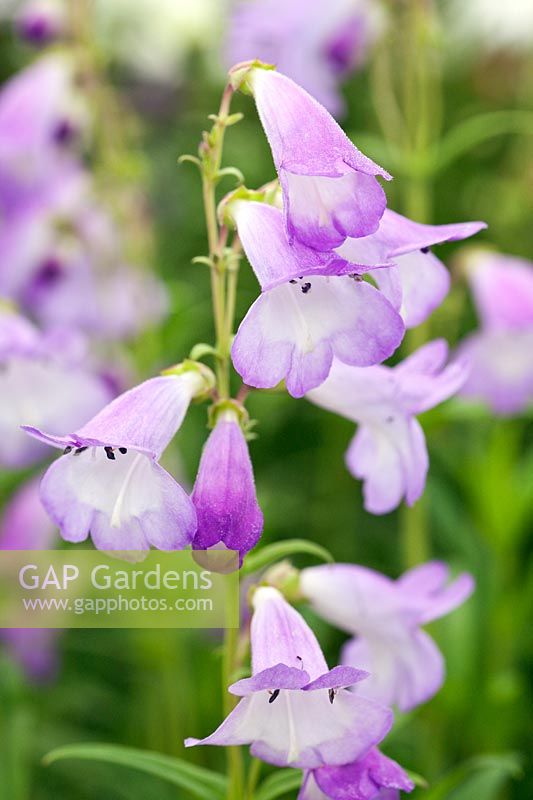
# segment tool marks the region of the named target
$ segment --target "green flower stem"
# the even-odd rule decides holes
[[[228,686],[234,681],[233,677],[238,667],[239,635],[239,628],[226,627],[225,632],[222,672],[223,713],[225,717],[230,714],[236,704],[236,698],[228,692]],[[242,749],[236,745],[227,748],[228,787],[227,800],[243,800],[244,794],[244,771]],[[229,586],[225,602],[232,605],[235,601],[233,589]],[[230,621],[232,609],[228,604],[227,608],[228,622]]]
[[[228,124],[229,113],[233,89],[229,84],[224,90],[219,111],[215,118],[212,130],[205,134],[200,149],[200,156],[202,160],[202,184],[211,276],[211,287],[217,351],[216,363],[217,389],[220,399],[227,399],[230,395],[230,351],[234,320],[235,301],[240,252],[239,239],[235,237],[232,248],[228,251],[226,247],[228,232],[225,226],[219,227],[216,208],[216,188],[221,176],[221,166],[225,131]]]

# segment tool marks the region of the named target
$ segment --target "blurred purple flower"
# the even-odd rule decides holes
[[[46,513],[39,499],[39,480],[33,479],[20,487],[5,508],[0,523],[0,550],[45,550],[53,545],[57,530]],[[57,668],[57,652],[56,648],[58,631],[50,629],[20,629],[12,628],[0,630],[0,636],[15,660],[20,663],[29,678],[37,681],[51,679]]]
[[[346,453],[347,467],[354,477],[365,480],[363,490],[366,510],[376,514],[383,514],[393,510],[404,497],[408,505],[412,505],[421,495],[424,489],[428,467],[428,457],[423,430],[415,416],[428,410],[457,392],[464,382],[468,371],[461,361],[444,367],[449,351],[445,340],[436,340],[425,345],[395,367],[377,366],[365,368],[351,367],[335,359],[329,376],[321,386],[307,393],[307,398],[317,405],[359,423],[359,428]]]
[[[395,762],[381,753],[377,748],[373,748],[365,755],[354,763],[338,766],[325,766],[306,773],[297,800],[399,800],[399,790],[410,792],[414,789],[414,784],[402,768]]]
[[[344,103],[337,86],[344,76],[363,64],[379,27],[379,20],[372,3],[364,0],[332,0],[328,3],[318,0],[247,0],[236,5],[229,22],[226,49],[227,66],[256,58],[273,65],[311,94],[336,117],[344,111]]]
[[[243,80],[254,96],[259,116],[271,148],[283,195],[283,203],[287,235],[291,244],[296,240],[316,250],[327,251],[342,244],[347,237],[366,236],[377,229],[386,205],[386,195],[375,175],[390,179],[390,175],[358,150],[323,106],[289,78],[273,70],[238,64],[233,73],[235,82],[238,86]]]
[[[21,316],[10,311],[0,310],[0,394],[2,398],[0,414],[0,464],[12,468],[27,466],[43,458],[47,450],[40,443],[25,436],[20,427],[23,423],[55,429],[66,425],[76,427],[110,399],[110,393],[103,380],[84,365],[86,353],[84,343],[79,336],[70,331],[55,329],[43,334]]]
[[[367,366],[381,362],[392,354],[403,338],[404,326],[399,315],[381,292],[369,284],[342,273],[355,272],[354,265],[342,260],[334,253],[319,253],[296,241],[291,246],[286,238],[281,210],[260,203],[236,202],[233,210],[243,247],[261,285],[262,293],[252,306],[240,326],[233,344],[232,357],[236,369],[247,384],[261,388],[273,387],[285,378],[289,394],[299,398],[326,379],[334,357],[352,365]]]
[[[205,744],[225,746],[251,744],[251,754],[275,765],[314,769],[323,765],[348,763],[358,758],[387,734],[392,722],[392,714],[388,709],[346,691],[346,687],[367,677],[366,673],[353,668],[337,667],[329,671],[320,647],[313,633],[299,614],[288,604],[277,590],[271,587],[260,587],[254,594],[254,613],[251,626],[252,676],[230,686],[230,692],[243,698],[217,730],[205,739],[186,739],[186,746]]]
[[[255,546],[263,531],[263,515],[257,501],[252,465],[248,451],[248,447],[235,412],[228,410],[221,413],[204,447],[191,499],[196,509],[198,526],[193,542],[193,549],[203,550],[222,543],[229,549],[238,551],[241,565],[244,556]]]
[[[88,127],[87,111],[80,94],[75,88],[73,64],[66,55],[56,53],[44,56],[10,79],[0,90],[0,176],[2,185],[7,181],[16,181],[20,184],[33,186],[35,181],[50,173],[72,144]],[[64,136],[67,130],[72,133],[68,136]]]
[[[462,396],[485,401],[496,414],[509,415],[521,412],[529,406],[533,400],[533,263],[519,258],[501,255],[488,251],[474,251],[466,260],[468,275],[481,324],[479,330],[467,337],[458,350],[460,357],[467,360],[470,368],[469,375],[461,391]]]
[[[369,670],[370,678],[354,691],[364,696],[388,705],[396,704],[402,711],[407,711],[428,700],[439,690],[444,680],[444,664],[442,656],[432,639],[422,630],[422,626],[449,613],[463,603],[473,593],[474,581],[470,574],[464,573],[446,586],[450,569],[442,562],[428,562],[409,571],[396,581],[367,568],[349,564],[328,565],[304,569],[301,573],[301,590],[317,613],[334,625],[355,636],[343,647],[342,662]]]
[[[41,482],[41,499],[50,516],[59,527],[64,540],[75,542],[85,541],[90,531],[95,547],[104,550],[147,550],[151,545],[164,550],[181,549],[191,543],[196,529],[196,516],[193,504],[182,488],[158,463],[160,456],[180,426],[193,397],[205,389],[203,376],[195,370],[188,370],[180,374],[152,378],[119,396],[76,432],[61,436],[45,433],[33,426],[24,426],[25,431],[42,442],[65,450],[64,454],[49,467]]]
[[[30,0],[22,5],[16,16],[16,27],[20,36],[30,44],[40,47],[47,45],[58,39],[65,33],[67,21],[66,16],[66,5],[60,0]]]

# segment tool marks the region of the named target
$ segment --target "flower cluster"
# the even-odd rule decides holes
[[[467,377],[463,363],[443,368],[448,353],[444,342],[435,341],[393,368],[379,366],[397,350],[407,329],[423,323],[446,296],[449,289],[449,272],[430,250],[435,244],[467,238],[486,226],[478,221],[435,226],[417,223],[387,208],[385,192],[377,179],[392,177],[355,147],[323,106],[287,77],[256,62],[237,65],[231,72],[233,85],[252,94],[273,154],[280,190],[271,204],[248,198],[238,191],[224,203],[225,212],[233,221],[244,250],[260,284],[261,293],[239,326],[232,348],[233,365],[249,387],[272,388],[284,380],[288,393],[298,398],[306,395],[310,400],[354,420],[361,426],[346,458],[351,473],[365,480],[366,508],[376,514],[391,511],[404,498],[411,505],[423,492],[428,463],[423,433],[415,416],[456,393]]]

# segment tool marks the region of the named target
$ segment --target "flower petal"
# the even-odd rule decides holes
[[[295,397],[300,397],[323,382],[328,375],[334,354],[342,361],[353,365],[364,366],[379,363],[390,356],[402,340],[403,324],[399,316],[381,293],[365,282],[355,281],[347,277],[329,278],[318,276],[300,285],[283,284],[258,298],[239,327],[232,350],[234,366],[247,384],[261,388],[273,387],[285,377],[288,391]]]
[[[281,689],[301,689],[309,683],[309,676],[307,672],[301,668],[289,667],[281,663],[255,674],[249,678],[242,679],[231,685],[228,691],[233,694],[239,696],[246,696],[255,692],[267,690],[270,691]]]
[[[368,669],[370,673],[369,679],[356,686],[353,691],[385,705],[397,705],[400,710],[408,711],[432,698],[444,682],[444,664],[442,656],[434,642],[424,631],[398,628],[396,637],[378,638],[380,637],[351,639],[343,648],[341,659],[343,663]]]
[[[115,459],[110,459],[103,448],[87,448],[81,453],[72,452],[59,458],[50,466],[41,483],[41,499],[52,520],[60,527],[64,539],[77,542],[85,540],[90,530],[97,548],[109,550],[125,550],[146,549],[151,544],[166,550],[181,549],[191,542],[196,526],[196,517],[193,505],[185,493],[169,474],[147,456],[133,450],[125,454],[117,453]]]
[[[252,670],[254,675],[279,664],[301,669],[308,673],[310,680],[314,680],[329,670],[315,635],[298,612],[288,604],[277,590],[271,587],[260,587],[255,593],[253,599],[254,611],[251,628]]]
[[[390,209],[386,209],[381,220],[379,228],[379,237],[389,245],[389,255],[393,257],[422,250],[443,242],[461,240],[474,235],[487,227],[486,223],[478,221],[474,222],[456,223],[441,225],[429,225],[416,222],[395,212]]]

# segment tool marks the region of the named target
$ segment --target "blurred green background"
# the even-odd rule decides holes
[[[528,800],[533,796],[532,752],[533,470],[531,418],[495,419],[490,413],[449,404],[422,417],[432,463],[421,511],[375,517],[363,511],[360,487],[344,469],[343,454],[352,433],[352,424],[280,393],[255,393],[247,404],[260,436],[251,445],[259,497],[266,521],[263,544],[299,536],[327,546],[337,560],[361,563],[396,577],[408,564],[410,527],[425,526],[427,555],[445,559],[456,569],[474,573],[478,590],[466,606],[430,628],[445,656],[449,675],[443,689],[430,703],[399,719],[384,751],[437,786],[448,774],[463,787],[441,797],[474,800],[497,798]],[[396,180],[386,188],[392,208],[436,223],[483,218],[490,227],[480,238],[509,254],[533,257],[533,144],[522,117],[494,117],[502,112],[531,111],[533,95],[533,56],[529,53],[456,50],[443,23],[422,32],[408,2],[393,4],[394,24],[373,50],[369,63],[343,85],[349,113],[341,123],[357,144],[394,174]],[[56,681],[43,687],[31,685],[5,655],[0,664],[0,798],[12,800],[139,800],[187,797],[187,793],[139,773],[98,763],[62,762],[44,769],[40,757],[58,745],[84,741],[113,742],[183,756],[182,738],[212,730],[222,718],[219,687],[221,644],[219,632],[68,630],[60,641],[62,668]],[[142,378],[184,357],[196,342],[213,340],[208,269],[190,262],[206,248],[198,173],[191,165],[176,165],[179,154],[195,152],[209,113],[216,111],[223,82],[218,36],[209,30],[185,52],[176,84],[154,88],[99,50],[104,76],[131,111],[127,148],[110,162],[118,182],[139,181],[149,198],[153,228],[153,267],[167,282],[172,299],[171,314],[158,330],[143,335],[128,355]],[[228,134],[223,164],[239,167],[252,187],[273,178],[271,157],[250,99],[238,96],[233,107],[246,115]],[[422,335],[444,335],[452,345],[477,324],[454,245],[442,247],[441,255],[454,274],[453,290]],[[206,431],[205,407],[194,407],[166,460],[167,468],[180,469],[191,486]],[[5,25],[1,35],[1,76],[6,78],[27,62],[31,54]],[[406,141],[388,120],[386,82],[390,79],[400,103],[411,103],[411,128]],[[258,288],[247,265],[238,283],[238,319],[245,313]],[[312,623],[332,664],[343,637],[315,618]],[[189,760],[223,770],[225,753],[208,747],[187,753]],[[461,145],[439,164],[439,144],[458,134]],[[21,476],[7,475],[2,480],[4,497]]]

